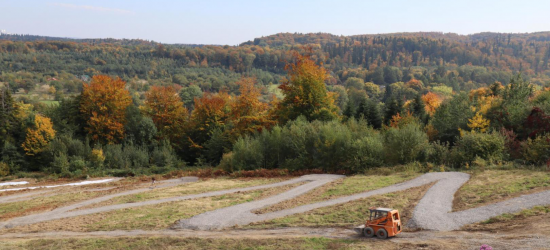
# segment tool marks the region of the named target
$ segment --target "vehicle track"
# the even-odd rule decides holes
[[[409,245],[409,249],[424,249],[427,244],[431,246],[438,245],[444,245],[446,249],[478,249],[483,244],[491,245],[495,249],[513,250],[520,249],[526,250],[535,249],[546,249],[550,242],[550,238],[544,235],[534,234],[497,234],[485,232],[472,232],[458,231],[448,232],[430,231],[404,232],[393,238],[382,240],[375,238],[364,238],[349,229],[341,228],[309,228],[296,227],[292,228],[260,229],[249,229],[209,230],[205,231],[197,230],[160,230],[154,231],[136,230],[124,231],[126,230],[83,232],[61,231],[22,233],[9,233],[0,235],[0,241],[28,239],[78,239],[82,238],[87,239],[94,238],[104,239],[126,237],[167,237],[190,238],[221,239],[227,238],[236,239],[255,239],[317,237],[322,237],[336,239],[358,239],[371,242],[382,241],[388,241],[400,246]],[[455,247],[449,247],[447,243],[451,243]]]

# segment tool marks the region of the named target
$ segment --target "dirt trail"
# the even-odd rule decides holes
[[[252,230],[210,230],[206,231],[194,230],[170,230],[150,231],[138,230],[126,231],[122,230],[110,231],[80,232],[60,231],[28,233],[11,233],[0,235],[2,241],[26,239],[49,239],[108,238],[131,237],[180,237],[218,239],[222,238],[241,239],[297,238],[304,237],[323,237],[337,239],[352,239],[372,242],[383,241],[388,241],[399,246],[409,246],[405,249],[433,249],[426,246],[443,245],[447,249],[478,249],[483,244],[487,244],[496,249],[512,250],[521,249],[527,250],[534,249],[546,249],[550,242],[550,238],[544,235],[534,234],[497,234],[459,231],[447,232],[428,231],[410,232],[404,232],[393,238],[386,240],[381,240],[374,238],[367,239],[358,235],[350,229],[340,228],[297,228],[285,228]]]
[[[40,190],[38,191],[34,191],[11,195],[1,196],[0,199],[0,204],[28,200],[35,198],[36,196],[40,195],[40,197],[44,197],[49,196],[55,194],[55,190]]]

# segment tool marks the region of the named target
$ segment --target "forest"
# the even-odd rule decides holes
[[[438,33],[401,33],[377,35],[339,36],[324,33],[308,34],[283,33],[255,39],[235,46],[168,44],[139,40],[95,39],[67,39],[22,35],[0,35],[0,176],[36,172],[68,177],[164,173],[186,167],[217,167],[227,172],[260,169],[287,169],[291,171],[318,169],[326,172],[355,173],[382,166],[394,166],[414,163],[433,169],[482,167],[488,164],[521,164],[539,168],[550,167],[550,32],[522,34],[481,33],[468,36]]]

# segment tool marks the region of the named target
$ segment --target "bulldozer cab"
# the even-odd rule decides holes
[[[386,218],[388,215],[388,213],[392,211],[392,209],[384,208],[373,208],[369,209],[370,214],[369,217],[369,221],[372,221],[377,220],[382,218]]]

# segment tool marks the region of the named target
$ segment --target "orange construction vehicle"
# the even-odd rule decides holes
[[[386,208],[369,208],[369,218],[366,222],[365,225],[355,229],[358,233],[362,233],[366,237],[372,237],[375,235],[379,238],[384,239],[388,237],[393,237],[400,233],[402,229],[400,218],[399,211],[397,210]]]

